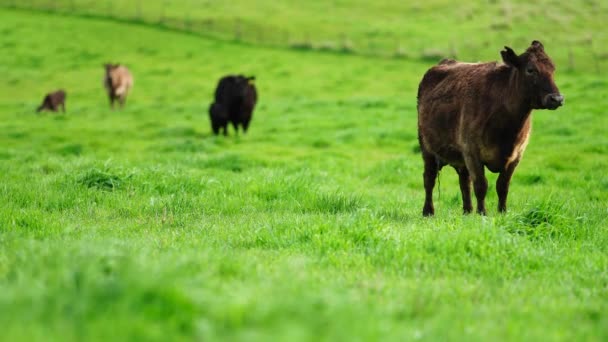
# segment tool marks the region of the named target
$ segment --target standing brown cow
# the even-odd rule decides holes
[[[519,56],[508,46],[501,53],[504,64],[492,63],[463,63],[452,60],[445,60],[428,70],[420,83],[418,93],[418,132],[424,165],[424,186],[426,194],[422,215],[428,216],[434,214],[432,194],[438,172],[444,166],[449,164],[458,172],[464,212],[469,214],[472,210],[470,186],[472,180],[477,201],[477,212],[486,215],[485,198],[487,190],[487,181],[484,174],[484,167],[499,174],[496,185],[499,212],[505,212],[510,179],[522,156],[528,142],[531,125],[531,110],[536,109],[555,109],[563,104],[564,99],[554,82],[554,65],[539,41],[533,41],[530,47]]]
[[[63,113],[65,113],[65,106],[66,92],[63,90],[58,90],[47,94],[43,100],[42,104],[37,108],[37,112],[44,110],[49,110],[55,112],[59,111],[59,107],[61,107]]]
[[[107,91],[112,109],[114,108],[114,102],[118,101],[121,108],[123,108],[129,91],[133,85],[133,78],[130,72],[125,66],[118,64],[105,64],[104,67],[105,68],[104,85]]]

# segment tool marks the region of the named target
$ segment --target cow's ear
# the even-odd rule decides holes
[[[504,62],[506,64],[513,67],[518,68],[520,63],[519,64],[519,59],[518,57],[513,50],[509,47],[505,46],[505,50],[501,51],[501,55]]]
[[[544,52],[544,47],[542,43],[540,41],[534,40],[531,44],[531,46],[540,50],[543,50]]]

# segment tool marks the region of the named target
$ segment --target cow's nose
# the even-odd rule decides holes
[[[553,106],[554,105],[556,107],[563,105],[564,101],[564,96],[560,94],[552,94],[549,96],[549,100]]]

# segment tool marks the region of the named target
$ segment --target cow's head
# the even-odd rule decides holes
[[[103,65],[104,69],[105,69],[106,73],[109,73],[110,71],[119,67],[119,64],[118,64],[107,63]]]
[[[553,75],[555,70],[555,66],[549,56],[545,53],[544,48],[541,42],[535,40],[527,50],[522,54],[518,56],[511,48],[507,47],[501,53],[504,63],[518,71],[519,87],[530,97],[532,108],[537,109],[556,109],[564,104],[564,97],[559,91],[554,81]]]

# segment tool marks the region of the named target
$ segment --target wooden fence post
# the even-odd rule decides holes
[[[570,50],[569,48],[568,55],[568,66],[570,71],[574,71],[575,69],[575,60],[574,55],[571,48]]]
[[[165,11],[166,1],[163,1],[161,5],[161,7],[158,22],[160,24],[162,24],[164,20],[165,15]]]
[[[136,3],[136,18],[141,21],[143,21],[142,11],[141,4],[141,0],[137,0]]]
[[[599,76],[601,74],[600,61],[600,59],[598,55],[595,51],[592,51],[592,55],[594,60],[595,70],[596,68],[596,72]]]
[[[186,31],[191,32],[192,30],[192,26],[191,21],[192,21],[190,17],[190,13],[188,11],[185,16],[185,20],[184,25]]]
[[[235,20],[235,26],[234,39],[237,41],[241,41],[242,36],[240,20],[237,17]]]

